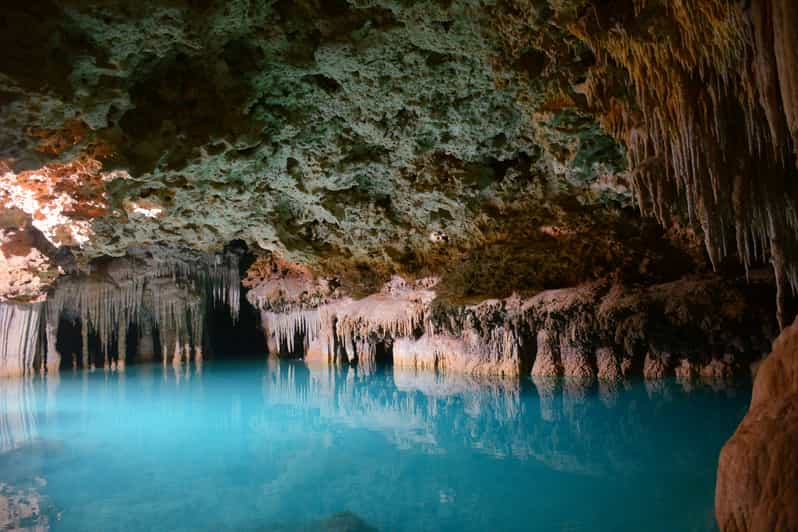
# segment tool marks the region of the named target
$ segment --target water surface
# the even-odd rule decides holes
[[[63,530],[305,530],[462,531],[503,530],[576,531],[714,531],[713,494],[718,452],[744,414],[750,397],[750,384],[735,385],[631,382],[615,385],[504,379],[486,380],[395,369],[369,373],[285,362],[207,363],[203,369],[150,366],[129,367],[127,373],[63,373],[59,378],[0,381],[0,527]]]

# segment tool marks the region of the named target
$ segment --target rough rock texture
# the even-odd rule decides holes
[[[280,313],[269,308],[270,299],[258,302],[257,294],[273,294],[274,280],[263,281],[269,290],[257,286],[247,294],[251,302],[262,309],[263,325],[269,339],[269,352],[281,356],[301,357],[336,364],[344,363],[373,364],[380,354],[396,366],[482,374],[517,375],[529,372],[536,377],[566,376],[575,378],[616,380],[636,373],[652,380],[674,375],[689,379],[695,377],[725,377],[748,372],[750,365],[766,354],[778,328],[775,320],[767,318],[773,295],[772,279],[766,273],[749,279],[725,280],[716,276],[692,278],[651,286],[630,286],[602,281],[567,289],[544,291],[529,299],[490,300],[473,306],[449,305],[436,300],[434,279],[414,285],[397,277],[379,293],[360,300],[330,299],[315,307],[304,299],[296,300],[292,311],[286,298],[280,298]]]
[[[735,433],[722,450],[719,463],[716,496],[716,516],[721,529],[728,532],[790,530],[798,530],[798,414],[798,321],[783,331],[773,346],[773,351],[757,370],[750,409]]]
[[[242,240],[257,257],[244,282],[261,311],[270,352],[366,366],[388,356],[399,366],[455,371],[616,380],[624,376],[721,377],[739,373],[762,354],[777,328],[764,295],[774,300],[778,328],[793,320],[798,279],[798,10],[793,0],[379,0],[173,1],[44,0],[4,6],[0,19],[0,300],[2,371],[17,373],[57,362],[56,338],[61,322],[79,323],[84,365],[90,338],[100,354],[126,351],[125,325],[136,322],[143,353],[174,344],[176,354],[199,345],[208,293],[219,299],[236,278],[208,287],[215,265],[202,258]],[[140,250],[158,247],[174,259],[165,271],[143,271]],[[757,278],[761,267],[773,268],[771,280]],[[396,274],[407,283],[382,289]]]
[[[83,162],[125,170],[118,174],[93,173],[103,181],[104,205],[91,216],[91,240],[82,248],[89,256],[124,253],[128,244],[154,242],[209,249],[239,238],[296,259],[317,261],[326,256],[399,255],[435,249],[435,238],[469,242],[480,235],[479,216],[486,208],[504,210],[518,202],[566,192],[570,182],[588,196],[597,177],[617,170],[621,159],[615,145],[592,124],[574,115],[569,122],[535,123],[516,104],[527,87],[500,86],[490,58],[501,50],[489,23],[490,11],[470,0],[446,5],[429,1],[408,6],[393,2],[281,2],[256,6],[240,2],[205,2],[199,5],[150,2],[140,5],[60,2],[14,7],[5,14],[4,48],[14,48],[0,66],[5,86],[0,128],[7,140],[1,151],[20,179],[26,168],[35,176],[52,173],[54,159],[69,166]],[[546,185],[529,180],[535,174],[567,176]],[[29,65],[35,60],[59,66],[40,72]],[[51,59],[54,49],[64,50],[59,60]]]
[[[29,220],[21,211],[13,209],[0,209],[0,282],[0,301],[38,302],[44,299],[45,292],[64,270],[57,265],[57,252],[54,246],[47,241],[38,229],[31,225]]]
[[[59,0],[9,7],[4,13],[0,74],[4,83],[0,107],[0,157],[8,164],[0,181],[2,206],[22,210],[54,245],[71,248],[81,266],[96,255],[124,255],[129,247],[153,243],[215,251],[236,238],[246,241],[256,252],[271,251],[338,277],[350,295],[374,294],[395,272],[414,277],[441,275],[440,295],[463,302],[569,286],[611,274],[660,282],[709,267],[706,256],[695,248],[710,226],[667,220],[677,230],[665,233],[630,210],[633,184],[647,212],[640,157],[629,131],[633,130],[636,71],[603,33],[612,24],[589,25],[591,13],[619,12],[615,24],[644,33],[651,19],[673,21],[676,36],[693,28],[678,12],[653,1],[640,8],[649,15],[633,20],[630,1],[598,7],[587,2],[459,1],[402,3],[391,0],[247,4],[216,1],[184,4],[154,0],[138,4]],[[744,16],[720,1],[717,18],[724,23],[718,41],[678,71],[701,71],[725,50],[754,49],[754,37],[733,32]],[[594,79],[617,88],[625,127],[614,127]],[[672,37],[656,34],[645,51],[666,49]],[[630,150],[631,174],[625,173],[622,143]],[[672,64],[662,61],[664,81],[670,88]],[[774,28],[778,43],[789,42],[789,31]],[[589,99],[576,87],[588,77]],[[774,42],[774,58],[789,61]],[[716,21],[702,9],[698,22]]]
[[[770,262],[774,266],[780,322],[790,319],[789,294],[796,285],[796,169],[795,10],[787,0],[758,0],[744,5],[726,0],[636,1],[471,0],[406,2],[349,0],[256,3],[212,0],[195,3],[50,0],[10,6],[3,13],[0,109],[0,207],[21,210],[52,244],[73,251],[80,266],[100,255],[124,255],[129,247],[155,243],[209,251],[241,238],[258,252],[275,252],[340,278],[350,295],[374,293],[394,272],[413,277],[442,276],[440,295],[462,302],[571,286],[608,275],[622,275],[626,282],[674,280],[685,273],[740,264],[748,268]],[[628,208],[632,200],[670,231],[659,231]],[[23,296],[37,299],[50,280],[38,273],[42,288]],[[19,289],[0,286],[8,297],[20,298]],[[8,268],[39,272],[43,268],[14,264]],[[696,251],[702,240],[708,253]]]

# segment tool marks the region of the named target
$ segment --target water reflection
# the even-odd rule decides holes
[[[493,379],[401,369],[379,372],[271,360],[265,364],[207,364],[203,367],[131,366],[126,373],[104,372],[65,374],[59,379],[8,380],[0,383],[0,527],[19,526],[21,513],[42,513],[35,504],[22,511],[18,501],[42,497],[53,504],[38,525],[66,529],[116,529],[158,522],[160,529],[241,529],[295,522],[301,514],[310,524],[349,511],[382,530],[529,529],[530,519],[546,519],[533,528],[590,528],[600,517],[612,529],[646,529],[651,519],[672,520],[672,529],[712,529],[712,493],[717,452],[743,414],[750,394],[747,385],[674,381],[605,383],[544,379]],[[573,497],[591,500],[575,511]],[[640,507],[630,514],[627,504]]]

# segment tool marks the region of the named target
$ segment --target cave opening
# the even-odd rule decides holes
[[[377,370],[388,370],[393,368],[393,347],[391,342],[381,341],[375,345],[375,353],[374,358]]]
[[[207,334],[206,339],[206,353],[210,359],[262,359],[267,355],[266,342],[261,328],[259,312],[242,296],[237,319],[232,319],[228,303],[218,303],[210,306],[206,319]]]
[[[81,358],[82,347],[81,326],[79,319],[62,315],[59,320],[58,332],[55,346],[57,351],[61,354],[60,369],[63,370],[79,367]]]
[[[229,302],[209,299],[207,307],[205,344],[204,348],[209,358],[220,359],[263,359],[267,354],[267,346],[261,323],[259,311],[245,298],[246,288],[239,282],[239,305],[237,317],[233,318]],[[257,259],[244,241],[235,239],[226,246],[226,252],[238,255],[239,279],[244,279],[248,270]]]

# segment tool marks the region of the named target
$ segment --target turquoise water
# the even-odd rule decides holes
[[[718,451],[745,413],[751,386],[685,385],[674,382],[578,385],[570,382],[489,380],[397,370],[371,373],[266,361],[262,362],[206,364],[202,371],[154,366],[129,367],[127,373],[63,373],[58,379],[0,380],[0,527],[35,526],[57,530],[351,530],[422,531],[430,530],[653,531],[714,530],[713,493]]]

